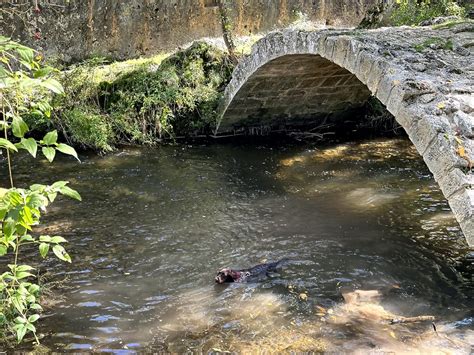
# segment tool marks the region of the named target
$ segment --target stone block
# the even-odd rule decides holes
[[[397,117],[404,104],[404,102],[405,92],[402,84],[400,85],[395,85],[393,86],[389,96],[388,99],[387,103],[385,105],[387,109],[390,113],[396,117]]]
[[[346,36],[338,36],[335,43],[332,57],[332,61],[338,65],[342,67],[344,67],[345,61],[347,55],[350,50],[350,38]]]
[[[323,57],[327,59],[331,60],[333,51],[334,50],[335,40],[336,40],[334,36],[329,36],[325,35],[327,36],[322,36],[319,41],[319,54]]]
[[[354,73],[357,77],[362,83],[366,84],[368,79],[371,72],[371,69],[375,62],[376,62],[376,58],[371,54],[366,51],[361,51],[358,57],[358,62],[356,63],[356,67]]]
[[[392,75],[385,73],[380,79],[376,88],[376,97],[386,106],[388,106],[389,99],[394,88],[401,85],[403,81],[401,77],[396,75]]]
[[[437,144],[441,150],[449,147],[449,140],[445,139],[444,133],[451,133],[449,122],[445,117],[441,117],[425,115],[408,127],[407,132],[411,140],[420,154],[424,154],[430,144],[434,140],[439,140]]]
[[[376,95],[379,82],[384,76],[388,75],[388,67],[389,67],[388,63],[380,59],[376,59],[373,64],[367,77],[365,83],[366,85],[372,93],[372,94]]]
[[[474,210],[474,190],[463,189],[450,197],[448,200],[450,207],[454,214],[456,218],[459,222],[471,220],[474,218],[473,212]]]
[[[423,158],[429,169],[437,179],[446,174],[451,170],[455,168],[464,168],[467,166],[467,162],[459,157],[455,152],[454,145],[444,134],[441,133],[437,135],[423,154]],[[412,141],[416,147],[416,142],[412,139]]]
[[[467,241],[468,245],[473,246],[474,244],[474,217],[470,216],[472,217],[466,219],[462,221],[460,221],[460,225],[464,235]]]
[[[474,175],[470,174],[467,174],[459,168],[455,168],[440,176],[434,176],[439,185],[445,197],[448,199],[454,194],[459,191],[463,189],[470,189],[474,187]]]
[[[453,118],[454,130],[458,131],[461,134],[469,138],[473,138],[474,136],[474,115],[470,115],[465,113],[466,112],[459,111],[454,114]]]
[[[423,115],[415,106],[411,105],[407,105],[406,103],[402,102],[400,107],[399,107],[396,115],[394,115],[397,122],[404,128],[408,135],[415,134],[411,133],[412,128],[417,121],[420,120]]]
[[[359,53],[365,48],[362,43],[355,39],[351,39],[350,43],[349,44],[349,48],[343,64],[342,66],[352,73],[354,73],[355,72],[358,59]]]
[[[307,35],[307,45],[308,53],[317,54],[319,54],[319,41],[321,36],[319,32],[309,32]]]

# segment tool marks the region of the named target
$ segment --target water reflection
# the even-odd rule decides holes
[[[272,351],[383,351],[430,352],[435,348],[462,353],[472,338],[473,259],[443,196],[411,144],[403,140],[381,140],[326,147],[291,147],[226,145],[163,147],[155,149],[126,149],[105,157],[84,156],[82,165],[64,159],[61,164],[44,166],[36,178],[47,183],[55,176],[70,180],[83,196],[83,203],[61,200],[49,210],[41,232],[63,234],[69,241],[74,264],[64,266],[51,259],[47,266],[53,280],[61,280],[68,275],[67,288],[61,291],[65,299],[42,322],[42,329],[49,334],[42,342],[53,350],[100,350],[113,352],[137,350],[200,351],[248,351],[257,349]],[[213,284],[214,273],[224,266],[249,267],[265,260],[276,260],[290,257],[288,265],[279,273],[258,284],[219,286]],[[379,300],[355,306],[346,304],[340,294],[346,289],[384,290],[397,285],[397,292],[388,292]],[[437,333],[427,324],[391,326],[386,323],[387,313],[406,317],[428,314],[436,318]],[[28,178],[31,163],[26,156],[16,167],[20,183]]]

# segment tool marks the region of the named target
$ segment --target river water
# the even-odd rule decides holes
[[[473,257],[445,200],[423,162],[409,141],[401,139],[381,139],[325,146],[236,144],[169,146],[155,148],[126,148],[105,156],[82,154],[82,165],[65,158],[53,165],[18,158],[15,170],[19,186],[31,179],[46,183],[61,179],[70,181],[83,197],[82,203],[62,199],[51,206],[38,233],[60,234],[68,239],[73,263],[69,266],[52,259],[39,268],[47,280],[57,286],[47,300],[53,307],[47,310],[40,324],[43,345],[55,351],[107,351],[119,353],[138,351],[316,351],[355,352],[382,351],[431,352],[437,349],[468,354],[474,340]],[[274,261],[283,258],[290,259],[279,272],[258,283],[215,285],[213,280],[217,270],[224,267],[247,268],[264,261]],[[378,290],[381,297],[347,303],[341,295],[354,290]],[[390,325],[389,318],[434,315],[437,333],[430,322]]]

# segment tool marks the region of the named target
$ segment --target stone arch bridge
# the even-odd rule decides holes
[[[447,26],[435,29],[430,27],[416,28],[386,28],[368,31],[354,30],[331,30],[307,31],[294,29],[270,33],[255,44],[250,55],[244,58],[236,67],[231,81],[226,89],[222,103],[216,133],[235,132],[243,127],[276,127],[288,124],[294,125],[313,123],[329,118],[333,120],[343,119],[362,106],[372,94],[381,101],[405,130],[439,185],[463,231],[469,245],[474,246],[474,145],[474,22],[468,22],[452,26]]]

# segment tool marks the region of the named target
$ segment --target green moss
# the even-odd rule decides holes
[[[98,58],[81,64],[64,73],[63,78],[66,94],[58,103],[60,109],[57,115],[57,121],[72,141],[94,149],[107,150],[115,143],[131,142],[139,144],[151,144],[166,138],[210,133],[216,125],[216,109],[224,89],[230,79],[233,67],[226,53],[204,42],[196,42],[190,47],[171,56],[162,55],[150,58],[107,64]]]
[[[417,52],[421,52],[426,49],[428,48],[437,49],[452,50],[454,49],[454,45],[452,41],[448,39],[448,40],[437,37],[433,37],[427,39],[421,43],[418,44],[414,47]]]

